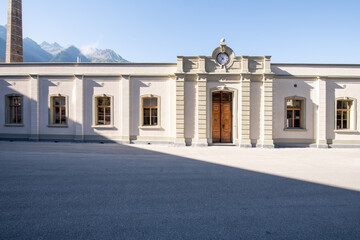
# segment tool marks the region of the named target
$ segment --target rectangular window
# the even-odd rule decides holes
[[[289,128],[302,128],[302,116],[303,100],[295,99],[287,99],[286,102],[286,108],[287,114],[286,127]]]
[[[22,105],[22,96],[8,96],[7,99],[8,106],[7,107],[8,111],[7,124],[21,124],[22,122],[22,114],[23,110]]]
[[[336,128],[339,129],[350,129],[350,113],[352,104],[352,100],[337,100],[336,107],[337,105],[336,114]]]
[[[158,125],[158,99],[154,97],[144,97],[143,100],[143,125],[146,126],[154,126]]]
[[[66,104],[66,97],[62,96],[54,96],[56,97],[51,97],[52,107],[51,112],[52,116],[51,117],[51,124],[58,125],[66,125],[67,123]]]
[[[97,97],[96,100],[96,125],[111,125],[111,98],[109,97]]]

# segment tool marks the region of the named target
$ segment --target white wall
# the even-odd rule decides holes
[[[163,140],[165,141],[175,137],[171,135],[171,118],[174,118],[171,113],[173,112],[171,106],[173,106],[172,101],[176,100],[171,97],[171,90],[172,92],[170,81],[175,81],[169,78],[149,77],[141,77],[137,78],[132,78],[131,81],[131,119],[130,136],[137,136],[137,140],[144,140],[148,139],[153,140]],[[160,96],[160,110],[159,114],[160,118],[160,128],[141,128],[140,111],[141,104],[140,97],[145,95],[149,95],[151,94],[155,96]]]
[[[314,133],[315,117],[316,95],[315,82],[314,80],[296,79],[275,79],[273,83],[273,139],[315,139]],[[305,130],[285,130],[285,120],[286,116],[285,99],[286,97],[290,97],[292,96],[296,96],[305,98],[306,105],[305,108]],[[293,87],[296,83],[297,87]]]
[[[40,114],[40,135],[65,135],[70,136],[74,135],[74,129],[75,125],[73,121],[75,112],[72,105],[73,95],[74,82],[73,78],[60,78],[62,77],[52,78],[42,77],[39,82],[40,84],[39,108]],[[67,97],[67,101],[68,107],[67,111],[68,115],[68,127],[65,128],[49,127],[50,121],[50,95],[56,95],[60,94]]]
[[[327,80],[327,139],[333,140],[336,144],[336,141],[346,141],[350,140],[357,141],[353,143],[360,143],[360,107],[359,103],[360,99],[360,81],[352,80]],[[349,132],[335,133],[335,118],[336,108],[335,104],[336,98],[343,98],[348,97],[356,100],[355,106],[352,106],[352,111],[353,115],[351,116],[352,128],[353,132]]]
[[[15,78],[8,77],[0,79],[0,134],[17,134],[26,135],[30,133],[30,104],[31,100],[30,95],[30,83],[28,78]],[[23,95],[23,127],[8,127],[4,126],[5,124],[6,109],[5,102],[5,96],[8,94],[18,94]]]

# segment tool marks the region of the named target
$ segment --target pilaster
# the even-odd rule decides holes
[[[251,143],[250,134],[250,108],[251,104],[250,97],[250,84],[251,84],[249,75],[242,75],[241,80],[241,85],[240,104],[239,102],[240,110],[240,125],[241,123],[240,132],[240,147],[252,147]]]
[[[30,105],[30,136],[29,140],[37,141],[39,140],[40,130],[40,122],[39,124],[40,118],[40,112],[39,105],[40,93],[39,89],[40,87],[39,76],[37,75],[30,75],[30,100],[31,98]]]
[[[206,77],[200,76],[198,76],[196,84],[196,96],[195,117],[195,136],[193,144],[195,146],[208,146],[207,137],[207,104],[207,81]]]
[[[180,146],[185,146],[185,103],[184,99],[185,91],[185,81],[184,77],[177,77],[176,80],[176,134],[175,145]]]
[[[264,73],[271,73],[271,56],[264,56]]]
[[[183,73],[183,58],[182,56],[178,56],[177,59],[177,72],[179,73]]]
[[[265,75],[263,79],[262,97],[261,112],[261,123],[260,140],[257,145],[257,147],[269,148],[273,148],[274,147],[273,138],[273,122],[272,124],[273,118],[273,78]]]
[[[80,142],[84,141],[84,90],[84,84],[83,75],[75,75],[75,86],[74,103],[76,104],[72,104],[75,108],[75,120],[74,118],[75,124],[75,134],[74,141],[80,141]]]
[[[122,140],[126,142],[126,143],[130,143],[130,130],[131,128],[130,123],[131,125],[130,113],[131,105],[130,107],[131,101],[131,95],[130,82],[131,80],[129,75],[123,75],[121,78],[120,82],[121,102],[121,108],[120,123],[122,131]]]
[[[246,56],[242,56],[241,59],[241,72],[244,73],[248,73],[249,71],[248,62],[248,58],[250,57]]]
[[[318,104],[317,115],[317,120],[316,124],[317,126],[316,147],[321,148],[328,148],[326,132],[326,120],[327,122],[326,115],[326,110],[327,106],[326,99],[326,77],[318,77],[317,82],[317,100]]]
[[[204,73],[206,72],[205,61],[206,57],[204,56],[199,56],[199,71],[200,73]]]

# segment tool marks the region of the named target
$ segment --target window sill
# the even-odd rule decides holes
[[[360,133],[358,131],[350,129],[337,129],[333,131],[336,133]]]
[[[303,132],[307,131],[307,129],[303,128],[284,128],[284,131],[290,131]]]
[[[68,125],[66,124],[50,124],[48,125],[47,126],[47,127],[52,128],[68,128]]]
[[[160,126],[139,126],[139,129],[146,130],[162,130],[164,129]]]
[[[24,124],[4,124],[5,127],[24,127]]]
[[[114,125],[92,125],[91,127],[93,128],[100,129],[114,129]]]

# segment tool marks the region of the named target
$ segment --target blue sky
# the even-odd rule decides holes
[[[23,0],[23,30],[24,37],[29,37],[40,43],[44,41],[57,42],[64,46],[72,44],[78,47],[91,46],[104,49],[109,48],[114,50],[128,60],[134,62],[176,62],[176,55],[211,55],[212,50],[218,46],[221,38],[225,38],[228,45],[235,51],[236,55],[272,55],[272,62],[297,63],[349,63],[360,64],[360,0],[304,0],[300,1],[284,0],[259,0],[255,1],[245,0],[143,0],[70,0],[53,1],[45,0]],[[5,26],[6,22],[8,0],[0,0],[0,24]]]

